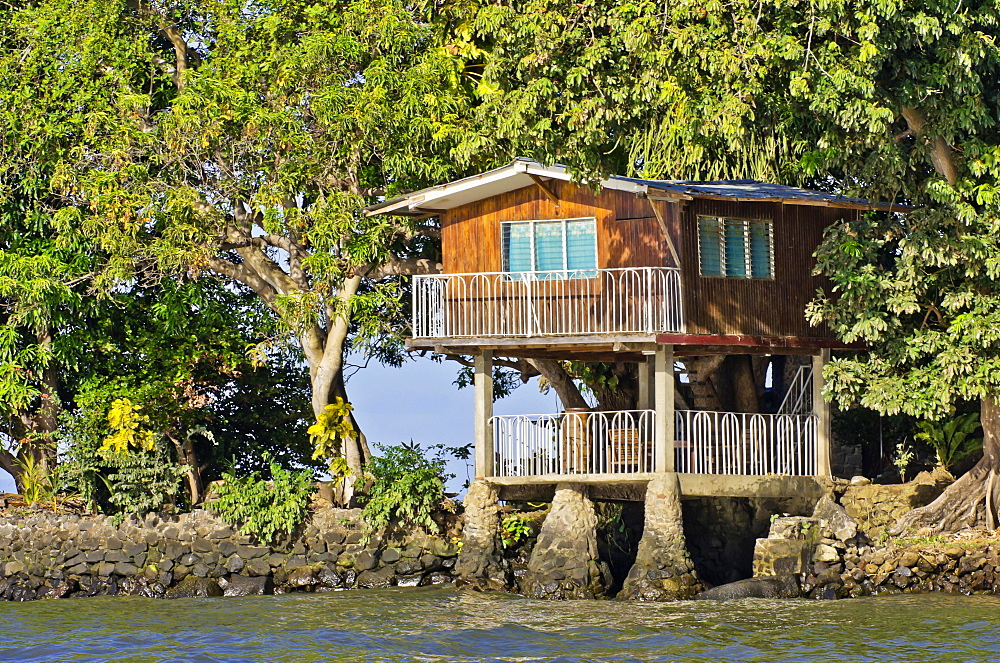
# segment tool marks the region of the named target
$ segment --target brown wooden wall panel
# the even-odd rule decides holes
[[[828,286],[826,280],[811,274],[816,262],[813,255],[821,240],[824,228],[838,220],[854,215],[856,211],[774,203],[754,203],[697,199],[686,206],[681,223],[681,253],[685,316],[688,334],[743,334],[768,336],[831,337],[832,333],[826,327],[810,327],[804,316],[805,308],[815,295],[817,288]],[[774,241],[774,279],[757,279],[702,277],[699,272],[697,219],[699,215],[772,220]]]
[[[828,286],[825,280],[811,274],[816,261],[812,256],[821,239],[824,228],[841,219],[858,215],[858,211],[797,205],[695,199],[685,205],[639,198],[629,193],[604,190],[599,196],[587,187],[552,180],[546,184],[560,200],[558,207],[535,185],[450,210],[441,216],[444,273],[477,273],[501,271],[501,222],[508,221],[571,218],[593,216],[597,218],[598,268],[675,266],[652,205],[658,205],[679,253],[687,333],[767,336],[832,337],[828,329],[809,327],[803,312],[818,288]],[[697,217],[701,214],[742,218],[770,218],[773,222],[774,248],[774,280],[701,277],[699,273]],[[511,319],[517,319],[516,311],[510,311]]]
[[[535,185],[530,186],[450,210],[441,216],[444,273],[496,272],[501,270],[501,223],[505,221],[558,219],[594,216],[597,220],[598,268],[658,266],[672,265],[667,246],[649,201],[624,192],[606,190],[597,196],[590,188],[566,182],[551,181],[546,184],[560,200],[558,207]]]

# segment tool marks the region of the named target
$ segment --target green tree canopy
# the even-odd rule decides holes
[[[94,282],[104,289],[165,274],[184,279],[210,272],[252,289],[300,346],[309,368],[314,415],[318,416],[334,396],[346,397],[343,372],[344,351],[399,338],[400,274],[437,270],[432,227],[360,214],[361,207],[379,196],[449,175],[447,149],[463,97],[452,92],[456,58],[431,44],[432,32],[396,0],[282,0],[260,3],[198,1],[170,4],[137,0],[44,0],[17,8],[6,21],[8,48],[0,62],[4,100],[25,109],[10,130],[21,160],[48,159],[52,169],[51,186],[67,203],[55,213],[59,223],[80,228],[107,257]],[[362,435],[344,450],[350,467],[358,471],[368,450]]]

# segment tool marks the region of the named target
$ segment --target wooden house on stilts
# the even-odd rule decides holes
[[[750,180],[695,182],[610,177],[596,188],[573,183],[567,170],[520,159],[494,171],[419,191],[370,207],[368,214],[437,215],[441,225],[443,273],[413,277],[413,348],[475,356],[476,475],[510,488],[508,496],[532,494],[528,486],[543,486],[566,480],[602,486],[639,486],[656,472],[679,472],[684,495],[742,495],[803,490],[810,478],[830,476],[830,411],[821,396],[822,369],[831,349],[844,347],[826,328],[810,328],[803,311],[824,280],[813,273],[813,254],[827,226],[870,209],[887,210],[889,205]],[[491,363],[496,355],[566,360],[636,362],[640,376],[638,409],[628,411],[492,416]],[[789,355],[812,357],[789,380],[773,411],[748,413],[676,408],[674,369],[686,357],[716,354]]]

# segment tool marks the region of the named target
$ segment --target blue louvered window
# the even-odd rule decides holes
[[[704,216],[698,216],[698,242],[700,275],[715,277],[773,279],[773,233],[771,220],[752,220]]]
[[[597,266],[596,233],[596,222],[594,218],[504,222],[501,227],[502,238],[502,271],[518,274],[517,278],[524,278],[532,272],[532,278],[553,279],[578,278],[595,278]]]

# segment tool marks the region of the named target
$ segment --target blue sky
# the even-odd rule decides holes
[[[442,443],[448,446],[460,446],[471,442],[473,434],[472,404],[473,392],[471,387],[460,390],[453,384],[459,365],[453,362],[438,363],[421,357],[397,369],[374,365],[360,371],[351,378],[348,391],[360,424],[372,443],[391,444],[412,440],[424,445]],[[557,407],[555,394],[541,395],[537,387],[537,380],[533,379],[509,396],[497,402],[494,409],[497,414],[538,413],[555,412]],[[458,476],[448,486],[456,492],[466,478],[466,469],[461,462],[455,461],[449,465],[450,472]],[[0,470],[0,493],[15,490],[10,476]]]

